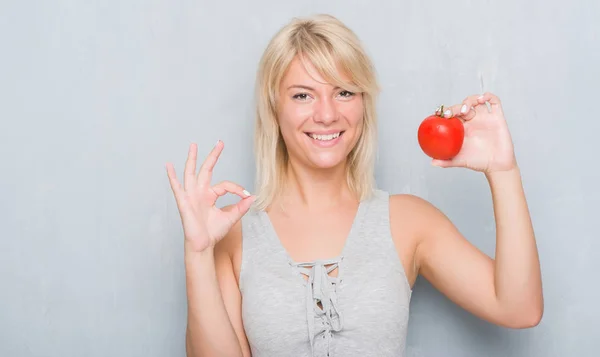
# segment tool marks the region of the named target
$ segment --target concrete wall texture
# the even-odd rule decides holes
[[[229,179],[252,189],[254,173],[252,150],[254,74],[260,54],[275,31],[293,17],[325,12],[337,16],[359,35],[376,65],[382,86],[377,180],[379,187],[394,193],[413,193],[430,201],[446,213],[469,240],[490,255],[494,255],[495,237],[490,192],[483,176],[467,170],[434,168],[421,152],[416,141],[417,124],[439,104],[452,104],[480,91],[480,74],[485,88],[502,97],[538,238],[545,290],[545,316],[538,327],[528,330],[507,330],[482,322],[448,301],[423,280],[417,282],[412,302],[407,357],[599,356],[600,352],[600,300],[597,220],[600,209],[597,100],[600,77],[600,1],[551,2],[531,1],[313,1],[295,2],[264,0],[246,2],[138,0],[60,1],[1,1],[0,13],[0,356],[104,356],[183,356],[186,313],[181,224],[163,165],[172,160],[180,176],[189,142],[197,142],[203,157],[219,138],[227,145],[215,173],[215,181]]]

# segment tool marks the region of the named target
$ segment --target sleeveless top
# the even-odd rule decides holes
[[[242,296],[242,315],[244,327],[253,357],[348,357],[357,356],[398,357],[404,356],[410,301],[412,292],[391,235],[389,216],[389,194],[377,189],[373,197],[360,203],[350,231],[340,256],[325,260],[306,262],[296,262],[292,260],[278,238],[266,212],[262,211],[250,211],[242,219],[242,259],[239,285]],[[339,267],[337,278],[328,274]]]

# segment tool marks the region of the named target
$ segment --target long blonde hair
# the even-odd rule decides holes
[[[255,189],[258,195],[254,205],[256,209],[265,209],[281,191],[284,186],[288,161],[288,153],[280,132],[276,114],[280,83],[293,59],[298,56],[303,63],[309,61],[326,80],[347,90],[362,94],[364,106],[362,133],[356,145],[349,154],[347,169],[347,184],[360,201],[370,196],[375,187],[374,170],[377,130],[376,99],[379,89],[373,65],[356,35],[340,21],[332,16],[323,14],[305,18],[295,18],[276,33],[269,43],[260,61],[256,81],[255,157],[257,165]],[[343,71],[350,77],[350,83],[344,82],[338,73],[338,69]]]

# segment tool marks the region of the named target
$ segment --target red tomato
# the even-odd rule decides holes
[[[434,114],[424,119],[420,125],[418,131],[418,141],[421,148],[425,154],[432,158],[442,160],[450,160],[460,152],[464,139],[464,127],[462,121],[456,117],[447,118]]]

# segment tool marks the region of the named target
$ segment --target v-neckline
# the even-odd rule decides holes
[[[337,259],[342,259],[347,253],[350,245],[358,233],[366,207],[366,201],[362,200],[359,203],[349,231],[345,239],[341,250],[339,254],[335,256],[322,259],[315,259],[307,261],[295,261],[283,244],[267,212],[264,210],[259,211],[259,214],[268,230],[267,234],[272,237],[272,239],[277,246],[278,250],[283,254],[288,262],[293,265],[308,263],[328,262]]]

